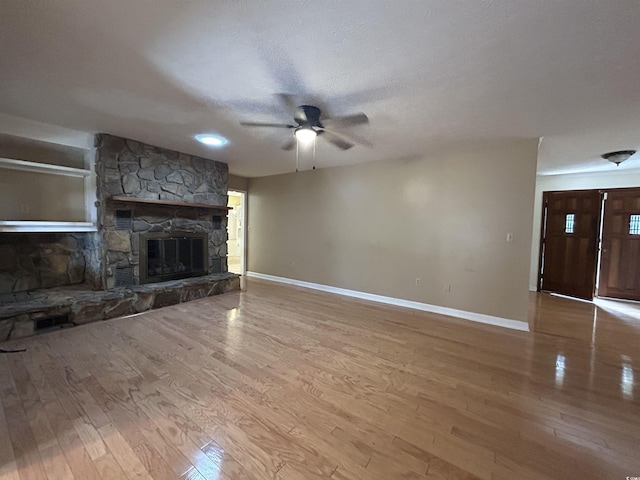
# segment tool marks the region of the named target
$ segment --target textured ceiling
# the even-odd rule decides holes
[[[575,0],[431,0],[301,1],[53,0],[3,0],[0,18],[0,112],[80,130],[111,133],[228,162],[233,174],[256,176],[293,171],[296,153],[279,150],[291,131],[241,128],[239,121],[291,121],[274,94],[296,94],[301,102],[317,101],[334,115],[363,111],[370,117],[370,125],[352,128],[351,133],[370,140],[373,147],[357,147],[345,152],[318,141],[315,163],[318,167],[414,157],[438,146],[463,139],[519,137],[545,137],[541,145],[540,174],[613,167],[596,157],[606,150],[640,148],[640,3],[636,0],[595,1]],[[216,131],[231,140],[225,150],[211,150],[194,142],[194,134]],[[640,167],[640,159],[633,158],[619,168]],[[303,168],[310,161],[303,155]]]

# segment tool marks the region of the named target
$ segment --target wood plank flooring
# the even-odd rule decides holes
[[[381,480],[400,479],[618,479],[640,475],[640,429],[638,319],[623,317],[623,328],[599,326],[605,337],[567,338],[573,324],[581,323],[568,306],[537,295],[532,298],[532,327],[547,332],[529,334],[282,285],[251,281],[246,292],[226,294],[149,312],[130,318],[111,320],[3,344],[3,348],[26,346],[26,353],[0,355],[0,479],[185,479]]]

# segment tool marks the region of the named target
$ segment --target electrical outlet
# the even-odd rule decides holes
[[[451,285],[447,283],[446,282],[443,286],[444,293],[445,292],[450,292],[451,290]]]
[[[415,285],[417,286],[421,286],[421,278],[416,278],[415,281]]]

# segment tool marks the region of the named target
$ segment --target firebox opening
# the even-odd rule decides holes
[[[206,265],[208,256],[207,249],[207,233],[202,233],[172,232],[174,233],[148,233],[140,235],[140,283],[149,283],[206,275],[207,271]]]

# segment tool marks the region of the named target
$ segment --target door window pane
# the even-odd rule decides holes
[[[575,219],[575,214],[571,213],[572,214],[566,214],[565,225],[565,233],[574,233]]]
[[[632,214],[631,216],[630,214],[629,234],[634,235],[640,235],[640,214]]]

